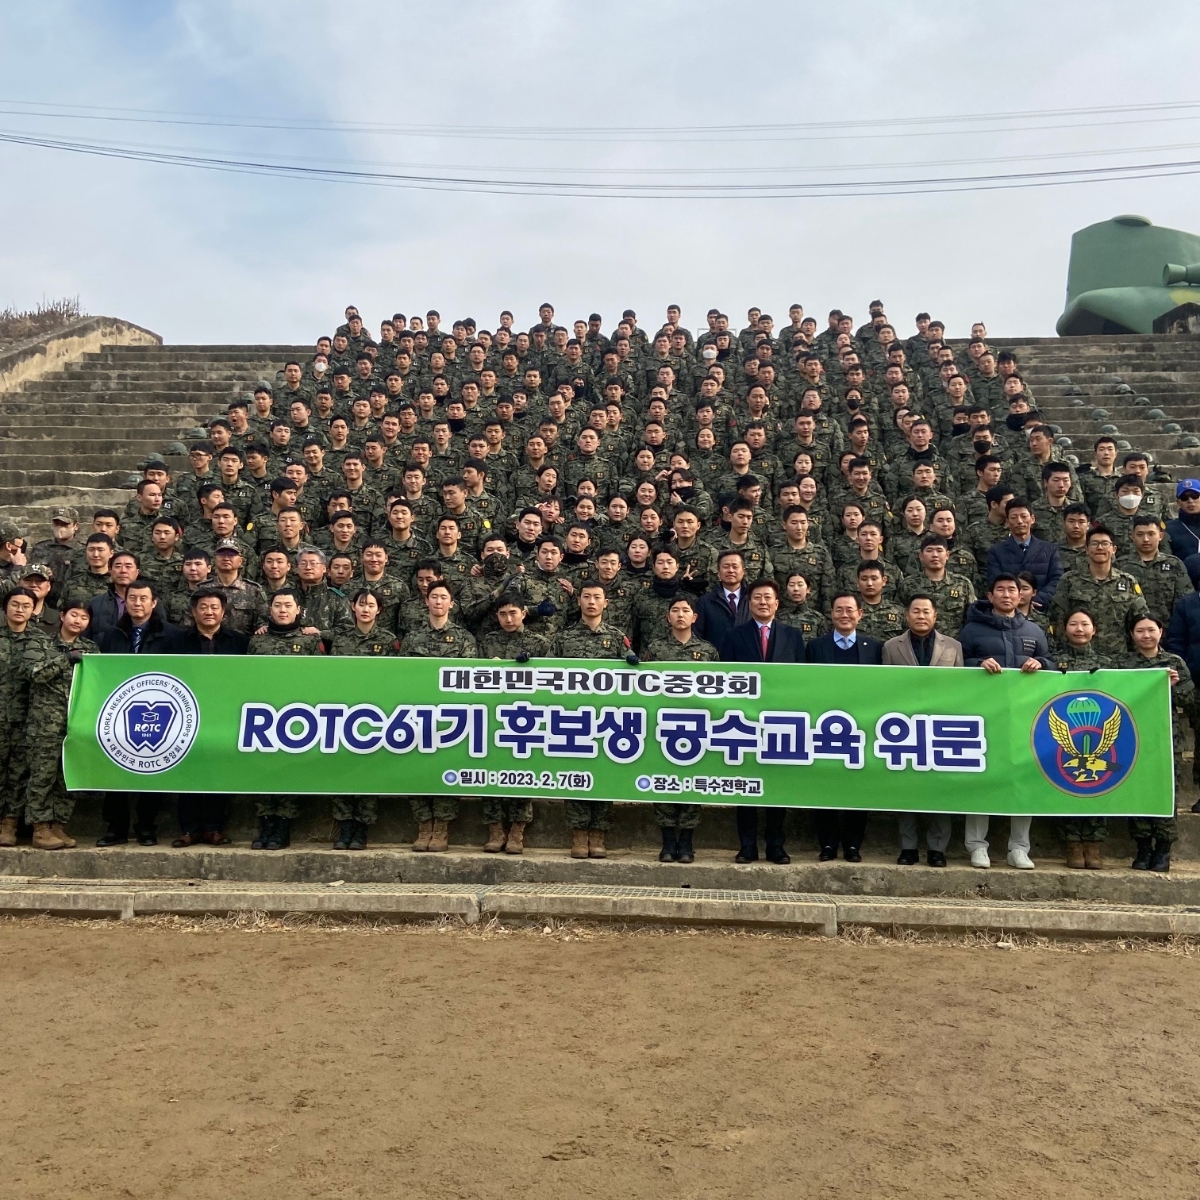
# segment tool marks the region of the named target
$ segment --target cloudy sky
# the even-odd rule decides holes
[[[307,0],[41,0],[0,14],[0,138],[19,135],[230,160],[417,175],[548,180],[560,184],[688,186],[827,183],[1012,173],[1200,159],[1200,108],[1067,116],[1062,110],[1189,102],[1200,16],[1195,5],[1164,0],[1139,12],[1102,0],[1035,3],[857,5],[664,3],[338,4]],[[599,309],[609,328],[627,305],[651,325],[674,300],[694,328],[716,304],[740,323],[754,303],[782,318],[795,300],[816,316],[837,305],[859,317],[877,295],[903,334],[925,307],[960,335],[978,318],[996,335],[1050,334],[1062,307],[1070,233],[1128,210],[1200,233],[1199,176],[1113,180],[1061,187],[903,195],[726,197],[478,194],[210,171],[0,141],[0,307],[77,294],[88,311],[127,317],[176,342],[311,342],[353,301],[373,324],[393,311],[471,315],[487,327],[506,306],[527,326],[546,297],[567,321]],[[980,114],[1045,114],[979,121]]]

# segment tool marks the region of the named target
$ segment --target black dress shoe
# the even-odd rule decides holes
[[[99,847],[109,847],[122,844],[127,844],[129,840],[127,835],[119,835],[111,831],[109,831],[97,839],[96,845]]]
[[[818,862],[825,862],[837,859],[837,847],[821,847]]]
[[[860,851],[856,848],[846,848],[844,852],[845,861],[852,863],[859,863],[863,860]]]
[[[927,865],[931,867],[943,868],[947,866],[947,861],[944,852],[931,850],[927,852]]]
[[[758,860],[758,853],[757,848],[741,848],[735,858],[735,863],[740,864],[746,864],[754,862]]]
[[[1200,814],[1200,798],[1191,806],[1190,812]]]
[[[765,856],[771,863],[778,865],[785,865],[790,864],[791,860],[785,850],[781,848],[767,850]]]
[[[146,847],[158,845],[158,840],[155,834],[147,831],[138,832],[137,839],[138,845]]]
[[[915,865],[919,863],[919,850],[915,849],[902,849],[896,861],[898,865]]]

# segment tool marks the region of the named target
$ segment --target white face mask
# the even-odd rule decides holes
[[[1142,497],[1138,494],[1125,494],[1118,497],[1118,503],[1120,507],[1128,511],[1131,511],[1137,508]]]
[[[313,370],[316,375],[324,374],[327,369],[327,364],[320,361],[318,361],[313,364]]]
[[[717,349],[710,347],[706,347],[702,352],[702,358],[709,360],[714,360],[717,356]]]

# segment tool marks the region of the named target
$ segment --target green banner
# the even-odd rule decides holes
[[[1168,674],[1157,670],[987,675],[978,669],[759,664],[606,664],[568,659],[526,664],[426,659],[143,656],[88,656],[76,667],[63,762],[68,789],[179,792],[512,796],[1006,814],[1169,816],[1175,811]]]

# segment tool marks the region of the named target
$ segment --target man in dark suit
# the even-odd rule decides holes
[[[831,610],[832,631],[811,641],[807,646],[806,661],[812,663],[847,665],[881,664],[882,660],[882,645],[878,640],[856,632],[862,613],[860,596],[850,593],[841,593],[833,598]],[[836,860],[839,840],[843,848],[845,860],[849,862],[861,862],[861,847],[867,823],[867,812],[856,810],[819,809],[814,812],[820,848],[819,861]]]
[[[157,608],[157,592],[150,581],[136,578],[126,587],[124,612],[114,626],[100,634],[96,640],[102,654],[165,654],[178,632],[177,628],[162,619]],[[164,798],[161,794],[142,792],[135,793],[106,792],[102,804],[102,815],[107,831],[96,841],[99,847],[128,843],[131,802],[136,809],[136,831],[138,843],[145,846],[157,845],[156,824],[158,810]]]
[[[718,583],[700,598],[697,609],[697,620],[692,631],[696,636],[708,641],[721,650],[726,636],[737,626],[749,620],[749,590],[744,586],[745,566],[741,551],[727,550],[719,554],[717,567]]]
[[[1020,498],[1009,500],[1005,511],[1009,537],[993,544],[988,552],[985,571],[988,590],[998,575],[1018,576],[1021,571],[1029,571],[1034,575],[1038,590],[1033,602],[1038,609],[1047,609],[1064,571],[1056,544],[1032,536],[1034,518],[1027,502]]]
[[[192,593],[189,601],[193,624],[177,632],[169,647],[171,653],[190,655],[243,655],[247,652],[250,637],[224,625],[227,605],[225,593],[214,587],[201,587]],[[180,793],[177,810],[180,835],[171,843],[174,848],[183,848],[202,843],[215,846],[231,844],[224,832],[226,821],[226,803],[224,794]]]
[[[773,579],[759,579],[748,590],[749,619],[728,632],[721,647],[722,661],[747,663],[778,662],[799,663],[804,661],[804,643],[800,631],[775,620],[779,605],[779,587]],[[740,849],[734,862],[747,863],[758,860],[758,806],[736,806],[736,818]],[[765,857],[777,865],[791,862],[784,845],[784,807],[765,807]]]

